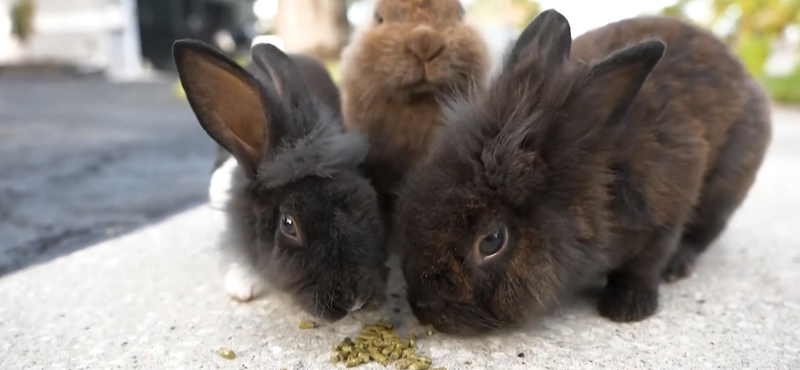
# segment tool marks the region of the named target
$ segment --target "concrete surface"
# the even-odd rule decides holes
[[[0,275],[38,261],[42,261],[71,252],[106,238],[115,237],[179,211],[205,202],[214,154],[212,142],[198,124],[186,102],[172,95],[173,79],[150,83],[113,84],[96,77],[80,78],[57,74],[37,77],[24,74],[0,78]]]
[[[402,298],[391,298],[379,313],[361,313],[307,332],[297,329],[298,321],[307,318],[278,294],[250,304],[233,304],[223,291],[221,270],[214,246],[222,215],[204,205],[142,230],[0,278],[0,369],[166,369],[341,369],[328,363],[331,345],[358,330],[361,322],[386,317],[398,324],[401,333],[419,329]],[[721,239],[701,259],[694,277],[662,288],[661,308],[654,318],[635,324],[614,324],[597,316],[590,299],[577,297],[550,316],[531,324],[528,329],[468,339],[436,335],[418,340],[419,352],[431,356],[435,365],[463,369],[800,369],[800,189],[800,114],[783,111],[777,114],[774,144],[750,197]],[[214,354],[218,347],[232,348],[239,356],[228,361]],[[390,292],[403,292],[395,270]],[[382,366],[369,365],[363,369],[378,369]]]

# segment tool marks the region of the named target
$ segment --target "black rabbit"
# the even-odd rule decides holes
[[[553,9],[541,13],[524,31],[508,55],[500,75],[486,91],[453,103],[443,131],[435,138],[429,155],[410,174],[400,194],[395,223],[403,250],[403,268],[411,308],[419,320],[447,333],[474,333],[515,324],[556,306],[560,295],[601,274],[609,277],[598,304],[600,314],[615,321],[639,321],[657,310],[659,283],[686,275],[697,257],[720,233],[753,184],[771,137],[770,107],[763,90],[719,39],[709,32],[678,19],[658,17],[628,19],[594,30],[572,40],[568,21]]]
[[[226,209],[228,223],[222,247],[247,271],[265,283],[292,294],[307,312],[326,319],[337,320],[371,300],[379,299],[383,294],[388,273],[382,225],[375,192],[358,168],[366,156],[369,144],[357,133],[346,133],[335,113],[323,103],[323,97],[312,95],[298,66],[291,58],[272,45],[262,44],[252,48],[253,61],[262,75],[256,77],[219,52],[197,41],[182,40],[175,43],[174,54],[181,81],[191,106],[201,125],[213,140],[234,156],[238,164]],[[252,290],[262,288],[253,282]]]

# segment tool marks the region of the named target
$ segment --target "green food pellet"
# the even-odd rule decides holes
[[[308,329],[312,329],[316,328],[316,323],[312,321],[301,321],[298,326],[300,330],[301,329],[305,330]]]
[[[370,353],[370,357],[375,361],[383,363],[384,361],[388,363],[388,357],[376,352],[372,353]]]
[[[393,325],[386,321],[382,320],[377,323],[376,322],[376,326],[380,327],[384,329],[389,330],[393,329]]]
[[[219,356],[229,360],[234,359],[236,355],[235,355],[234,351],[231,350],[226,348],[221,348],[217,351]]]
[[[357,358],[351,358],[349,359],[348,359],[345,365],[348,369],[349,368],[355,367],[361,364],[360,360]]]
[[[334,363],[343,362],[345,366],[349,368],[374,362],[387,366],[393,364],[396,369],[403,370],[430,370],[432,361],[429,357],[416,355],[416,345],[417,333],[409,333],[403,338],[393,329],[393,325],[384,319],[372,324],[364,324],[362,330],[353,339],[347,337],[333,347],[334,353],[330,361]],[[443,368],[438,368],[434,370],[446,370]]]
[[[358,343],[359,342],[366,342],[370,340],[374,339],[374,337],[370,335],[360,334],[354,338],[354,342]]]
[[[408,370],[428,370],[430,369],[430,365],[422,362],[418,362],[411,364],[408,368]]]

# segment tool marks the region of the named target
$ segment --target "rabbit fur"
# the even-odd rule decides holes
[[[220,247],[235,263],[246,266],[247,275],[260,277],[265,284],[291,294],[300,306],[310,314],[329,320],[337,320],[368,302],[382,299],[388,274],[382,224],[380,220],[376,194],[358,167],[367,155],[368,144],[360,133],[346,133],[337,116],[326,105],[322,96],[313,96],[297,62],[272,45],[262,44],[254,46],[252,53],[256,69],[245,70],[216,50],[196,41],[182,40],[175,43],[174,54],[181,81],[190,104],[200,124],[213,139],[236,159],[238,167],[234,173],[230,197],[225,205],[227,229]]]
[[[725,45],[708,31],[673,17],[640,17],[615,22],[572,39],[568,21],[557,11],[548,9],[531,22],[508,53],[501,72],[487,90],[450,102],[443,129],[432,141],[430,152],[407,176],[407,182],[399,192],[394,227],[403,252],[402,263],[409,302],[417,319],[443,332],[467,334],[514,326],[552,310],[564,295],[602,275],[608,278],[596,304],[600,315],[621,323],[649,318],[657,309],[660,283],[688,276],[697,257],[717,238],[752,186],[771,138],[770,105],[763,90]]]
[[[465,94],[484,85],[490,65],[487,44],[477,30],[464,20],[465,11],[459,0],[378,0],[374,6],[373,16],[358,28],[342,54],[341,70],[342,112],[346,129],[364,132],[370,143],[370,150],[363,167],[376,189],[387,225],[396,196],[395,191],[406,171],[426,153],[430,138],[441,123],[441,101]]]

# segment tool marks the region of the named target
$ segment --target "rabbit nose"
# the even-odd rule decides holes
[[[445,48],[445,44],[444,40],[434,29],[429,26],[424,25],[420,25],[413,30],[408,40],[407,47],[411,52],[423,62],[428,62],[441,55]]]

